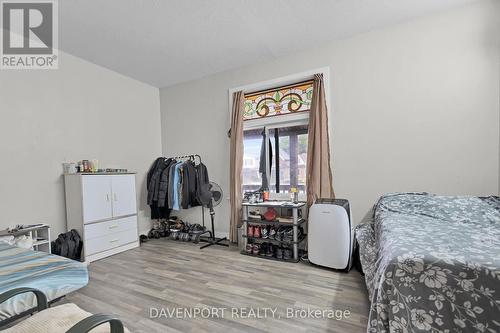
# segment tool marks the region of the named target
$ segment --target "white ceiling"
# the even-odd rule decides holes
[[[163,87],[262,61],[271,60],[282,55],[316,46],[330,40],[341,38],[467,3],[475,0],[245,0],[60,0],[59,4],[60,46],[62,50],[118,72],[157,87]]]

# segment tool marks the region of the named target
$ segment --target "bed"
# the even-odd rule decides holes
[[[33,251],[12,246],[4,243],[0,243],[0,293],[21,287],[29,287],[41,290],[47,297],[49,301],[55,300],[69,293],[84,287],[88,282],[88,273],[86,264],[78,262],[58,256],[49,254],[42,252]],[[22,313],[34,307],[36,303],[34,295],[30,294],[25,294],[14,298],[0,305],[0,321]]]
[[[383,196],[376,204],[372,221],[356,226],[356,238],[359,246],[360,260],[363,269],[371,303],[367,332],[500,332],[500,201],[498,197],[487,198],[438,196],[425,193],[396,193]]]

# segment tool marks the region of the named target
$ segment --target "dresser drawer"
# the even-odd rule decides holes
[[[132,216],[128,217],[114,220],[85,225],[85,238],[87,241],[92,239],[101,237],[121,232],[128,230],[134,230],[137,234],[137,216]]]
[[[85,255],[90,255],[94,254],[108,250],[137,241],[138,240],[137,231],[136,229],[131,229],[123,231],[110,234],[104,236],[91,239],[85,241]]]

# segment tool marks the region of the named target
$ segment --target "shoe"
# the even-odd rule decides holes
[[[249,212],[248,217],[250,219],[257,220],[255,221],[260,221],[262,220],[262,216],[257,212]]]
[[[190,231],[193,233],[200,233],[206,230],[205,229],[205,228],[199,224],[196,224],[192,225],[192,227]]]
[[[303,227],[298,227],[297,238],[298,239],[300,240],[301,238],[304,234],[304,232]]]
[[[269,238],[270,226],[266,226],[268,227],[262,227],[261,232],[261,236],[264,240],[265,239]]]
[[[268,248],[270,244],[266,243],[262,243],[260,249],[259,255],[263,256],[267,254]]]
[[[275,248],[275,252],[274,256],[278,259],[283,259],[283,249],[281,247],[277,246]]]
[[[247,244],[246,249],[246,253],[247,253],[251,254],[253,250],[253,244]]]
[[[253,245],[252,254],[257,255],[259,254],[261,247],[259,244],[255,244]]]
[[[255,229],[253,225],[249,225],[247,231],[247,237],[254,237],[254,231]]]
[[[282,241],[283,240],[284,226],[280,226],[276,231],[276,233],[274,237],[274,239],[278,241]]]
[[[266,257],[272,257],[274,253],[274,249],[276,246],[270,243],[269,243],[265,253]]]
[[[260,226],[256,226],[254,230],[254,237],[257,238],[261,238],[261,228]]]
[[[284,248],[283,251],[283,259],[286,260],[291,260],[292,258],[292,251],[288,248]]]
[[[276,228],[274,227],[270,227],[268,238],[271,239],[275,239],[276,233]]]
[[[288,226],[283,229],[282,241],[289,242],[293,241],[293,227],[288,227]]]

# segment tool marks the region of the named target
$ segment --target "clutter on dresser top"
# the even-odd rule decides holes
[[[63,170],[63,174],[75,174],[79,173],[81,174],[86,173],[84,174],[91,173],[128,173],[128,169],[118,168],[99,168],[99,160],[95,159],[88,160],[87,159],[76,162],[62,162]]]

